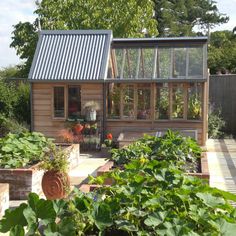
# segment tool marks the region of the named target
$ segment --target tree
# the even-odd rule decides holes
[[[211,34],[208,57],[208,63],[210,70],[211,74],[214,74],[219,72],[222,73],[236,73],[236,35],[231,31],[216,31]]]
[[[158,24],[158,31],[160,36],[188,36],[195,35],[194,27],[199,27],[203,30],[207,29],[219,24],[226,23],[229,18],[219,12],[215,1],[203,0],[153,0],[155,4],[155,13]]]
[[[145,31],[151,36],[157,35],[157,23],[153,16],[153,12],[154,6],[152,1],[148,0],[105,0],[101,1],[91,0],[59,0],[55,1],[47,0],[42,0],[40,4],[36,1],[37,8],[35,12],[38,16],[32,24],[28,22],[20,22],[14,26],[12,41],[10,46],[15,48],[17,53],[21,59],[26,59],[26,60],[21,69],[24,75],[27,76],[33,57],[38,37],[37,28],[39,18],[43,30],[50,29],[50,30],[61,29],[112,29],[114,37],[141,37],[145,36]]]

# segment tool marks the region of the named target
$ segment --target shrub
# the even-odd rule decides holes
[[[13,110],[14,116],[17,120],[19,122],[24,122],[28,124],[30,124],[31,117],[30,108],[30,87],[28,83],[24,83],[22,82],[17,86],[16,91],[15,97],[17,98],[13,106]]]
[[[8,118],[5,116],[1,114],[0,115],[0,138],[5,136],[9,133],[13,133],[17,134],[23,132],[27,132],[28,130],[28,128],[26,124],[21,124],[13,118]]]
[[[24,167],[39,161],[43,156],[46,149],[49,145],[52,145],[52,141],[41,134],[36,132],[31,133],[28,132],[24,133],[14,134],[10,133],[5,137],[0,139],[0,168],[17,168]]]
[[[209,110],[208,119],[208,134],[209,138],[221,138],[223,136],[224,132],[221,130],[225,127],[226,123],[223,119],[221,114],[221,110],[219,109],[210,108]]]

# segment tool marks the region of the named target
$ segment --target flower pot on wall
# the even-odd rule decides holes
[[[46,171],[42,179],[42,187],[44,194],[45,195],[47,199],[52,200],[65,198],[67,195],[68,191],[70,187],[70,183],[68,174],[57,171]]]

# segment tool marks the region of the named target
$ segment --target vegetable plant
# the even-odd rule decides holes
[[[163,137],[158,137],[145,135],[144,137],[133,143],[121,149],[112,149],[112,155],[111,159],[115,162],[116,165],[121,165],[126,164],[132,159],[139,159],[143,157],[150,159],[159,160],[164,160],[175,163],[175,165],[182,166],[187,165],[196,164],[197,159],[201,157],[201,149],[195,140],[188,137],[184,137],[177,132],[174,132],[169,129]]]
[[[191,176],[187,176],[172,163],[167,161],[149,160],[145,157],[138,160],[133,160],[125,166],[125,170],[116,169],[91,181],[101,184],[108,177],[114,178],[114,185],[98,188],[93,193],[86,194],[76,191],[69,199],[57,201],[52,201],[40,199],[36,194],[30,193],[28,203],[24,203],[14,210],[7,210],[4,217],[0,222],[0,232],[10,232],[12,236],[26,235],[78,235],[82,236],[89,235],[138,235],[195,235],[225,235],[230,236],[235,234],[236,226],[236,209],[228,203],[228,200],[236,202],[236,195],[210,187],[202,182],[202,180]]]
[[[52,140],[47,138],[40,133],[35,132],[29,133],[31,132],[22,132],[24,133],[14,134],[10,133],[5,137],[0,139],[0,168],[17,168],[24,167],[39,161],[44,154],[45,148],[52,144]]]

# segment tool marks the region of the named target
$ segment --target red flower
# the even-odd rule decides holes
[[[108,133],[106,137],[107,137],[108,140],[112,140],[113,138],[112,134],[110,133]]]
[[[74,128],[74,130],[78,133],[80,133],[83,129],[84,128],[83,125],[79,124],[76,124]]]

